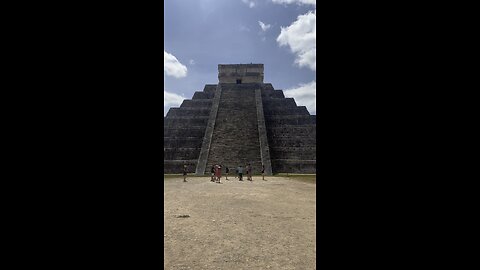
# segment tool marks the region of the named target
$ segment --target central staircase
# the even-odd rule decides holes
[[[224,167],[229,167],[232,171],[240,165],[245,167],[249,162],[253,168],[253,173],[257,173],[261,172],[262,163],[261,159],[256,107],[255,96],[255,89],[261,87],[254,84],[221,84],[221,93],[217,115],[213,132],[210,151],[205,171],[209,174],[212,164],[220,164]]]

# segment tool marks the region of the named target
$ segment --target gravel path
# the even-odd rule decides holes
[[[253,182],[247,181],[240,182],[232,176],[227,181],[222,177],[222,184],[212,183],[209,177],[201,177],[187,178],[188,182],[184,183],[182,178],[166,178],[164,184],[164,269],[309,269],[315,269],[316,251],[316,184],[297,181],[282,177],[266,177],[266,181],[262,181],[260,176],[254,177]]]

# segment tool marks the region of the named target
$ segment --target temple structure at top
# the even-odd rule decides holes
[[[282,90],[275,90],[271,83],[264,83],[264,64],[220,64],[218,68],[218,84],[207,84],[202,91],[195,92],[192,99],[185,99],[179,108],[171,108],[164,119],[164,173],[180,173],[185,164],[189,171],[201,176],[209,172],[212,165],[219,164],[233,169],[241,165],[251,164],[255,173],[260,173],[263,166],[267,175],[284,172],[309,173],[316,173],[316,116],[309,113],[305,106],[297,106],[293,98],[285,98]]]
[[[223,65],[219,64],[218,67],[218,75],[219,83],[233,83],[237,84],[248,83],[263,83],[264,77],[264,64],[237,64]]]

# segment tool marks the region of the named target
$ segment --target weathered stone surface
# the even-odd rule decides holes
[[[164,173],[181,173],[183,165],[187,165],[188,172],[200,174],[208,173],[212,164],[221,164],[234,170],[238,165],[252,164],[254,173],[259,173],[264,162],[267,174],[283,172],[316,173],[316,115],[310,115],[305,106],[298,106],[293,98],[285,98],[282,90],[275,90],[271,83],[263,83],[263,64],[252,64],[248,65],[219,65],[219,84],[207,84],[202,91],[196,91],[191,100],[184,100],[179,108],[171,108],[164,120]]]
[[[193,116],[208,116],[210,112],[211,108],[209,107],[184,107],[182,108],[171,108],[167,114],[167,116]]]
[[[304,126],[292,125],[285,125],[281,126],[267,126],[268,133],[270,139],[277,137],[284,137],[301,136],[305,136],[313,138],[316,138],[316,127],[313,125]]]
[[[172,116],[170,117],[165,119],[164,125],[166,126],[170,126],[174,127],[176,126],[180,127],[197,126],[204,126],[207,124],[208,120],[208,116],[182,116],[184,117],[178,116]]]
[[[301,173],[315,173],[316,171],[316,160],[305,160],[283,159],[272,159],[272,167],[274,167],[278,172]]]
[[[180,107],[182,108],[185,107],[211,107],[212,101],[211,99],[198,99],[196,100],[184,100],[181,105]]]
[[[205,127],[201,126],[177,127],[165,127],[164,125],[164,138],[173,137],[183,137],[187,136],[194,137],[202,139],[205,133]]]
[[[164,148],[182,148],[180,147],[187,148],[201,148],[202,141],[198,139],[200,138],[198,137],[164,137]]]
[[[273,115],[273,116],[278,115],[310,115],[308,111],[305,106],[300,106],[293,108],[273,107],[269,107],[269,109],[264,109],[264,113],[266,116]]]
[[[219,64],[218,67],[219,73],[218,75],[219,83],[237,83],[237,80],[240,80],[242,84],[245,83],[263,83],[264,75],[264,69],[263,64],[245,64],[223,65]]]
[[[202,144],[213,100],[213,92],[210,90],[216,85],[206,85],[203,92],[196,92],[192,100],[184,100],[179,108],[171,108],[164,119],[164,173],[181,173],[183,169],[183,165],[187,165],[187,171],[194,172],[197,165],[200,152],[202,148]]]
[[[210,97],[207,93],[201,92],[197,92],[199,91],[195,92],[193,98],[192,98],[193,100],[198,99],[210,99]]]
[[[200,148],[186,148],[184,147],[180,148],[176,147],[172,147],[170,148],[164,148],[164,160],[188,160],[197,159],[200,151]],[[178,173],[183,168],[178,168],[176,172]]]
[[[272,175],[272,170],[270,154],[270,148],[268,143],[268,139],[265,122],[264,111],[263,107],[261,89],[258,87],[255,91],[255,98],[257,114],[258,127],[260,147],[261,156],[261,160],[265,175]]]
[[[272,91],[269,86],[262,96],[265,114],[265,119],[270,149],[270,154],[273,172],[312,173],[316,173],[316,116],[310,115],[304,106],[297,106],[293,98],[284,98],[283,91],[277,90]]]
[[[222,89],[220,85],[217,85],[215,89],[214,97],[212,102],[212,106],[204,137],[203,138],[202,146],[201,150],[199,154],[197,166],[195,172],[198,175],[202,175],[206,172],[207,168],[207,163],[212,141],[212,138],[217,116]]]
[[[311,116],[312,115],[267,115],[269,116],[265,116],[266,121],[271,125],[275,126],[288,125],[315,125],[316,121],[316,118]]]
[[[259,172],[262,166],[258,128],[257,114],[255,98],[255,84],[250,87],[245,85],[231,84],[220,84],[222,89],[216,122],[206,168],[207,172],[213,164],[221,164],[230,168],[235,168],[240,165],[244,166],[249,162],[252,166],[255,172]]]

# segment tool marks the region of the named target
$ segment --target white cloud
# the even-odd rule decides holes
[[[298,106],[306,106],[311,115],[316,114],[316,80],[306,84],[300,84],[299,86],[285,90],[284,91],[284,96],[294,98]]]
[[[263,22],[259,21],[258,22],[262,30],[263,32],[264,30],[264,32],[268,30],[271,26],[270,24],[264,24]]]
[[[253,1],[246,0],[242,0],[242,2],[246,4],[251,8],[253,8],[255,6],[255,2]]]
[[[184,97],[174,93],[169,92],[164,90],[164,117],[168,111],[170,107],[179,107],[185,98]]]
[[[179,62],[175,56],[164,51],[164,71],[168,76],[172,76],[178,78],[185,77],[187,74],[187,67]]]
[[[316,0],[272,0],[273,3],[282,4],[290,4],[295,3],[299,5],[304,4],[309,4],[317,6],[316,5]]]
[[[281,34],[276,38],[280,46],[289,46],[292,52],[296,54],[295,63],[301,67],[305,66],[310,68],[312,70],[316,71],[316,10],[298,16],[296,21],[287,27],[281,27]]]
[[[190,59],[189,64],[191,65],[195,65],[195,61],[192,59]]]

